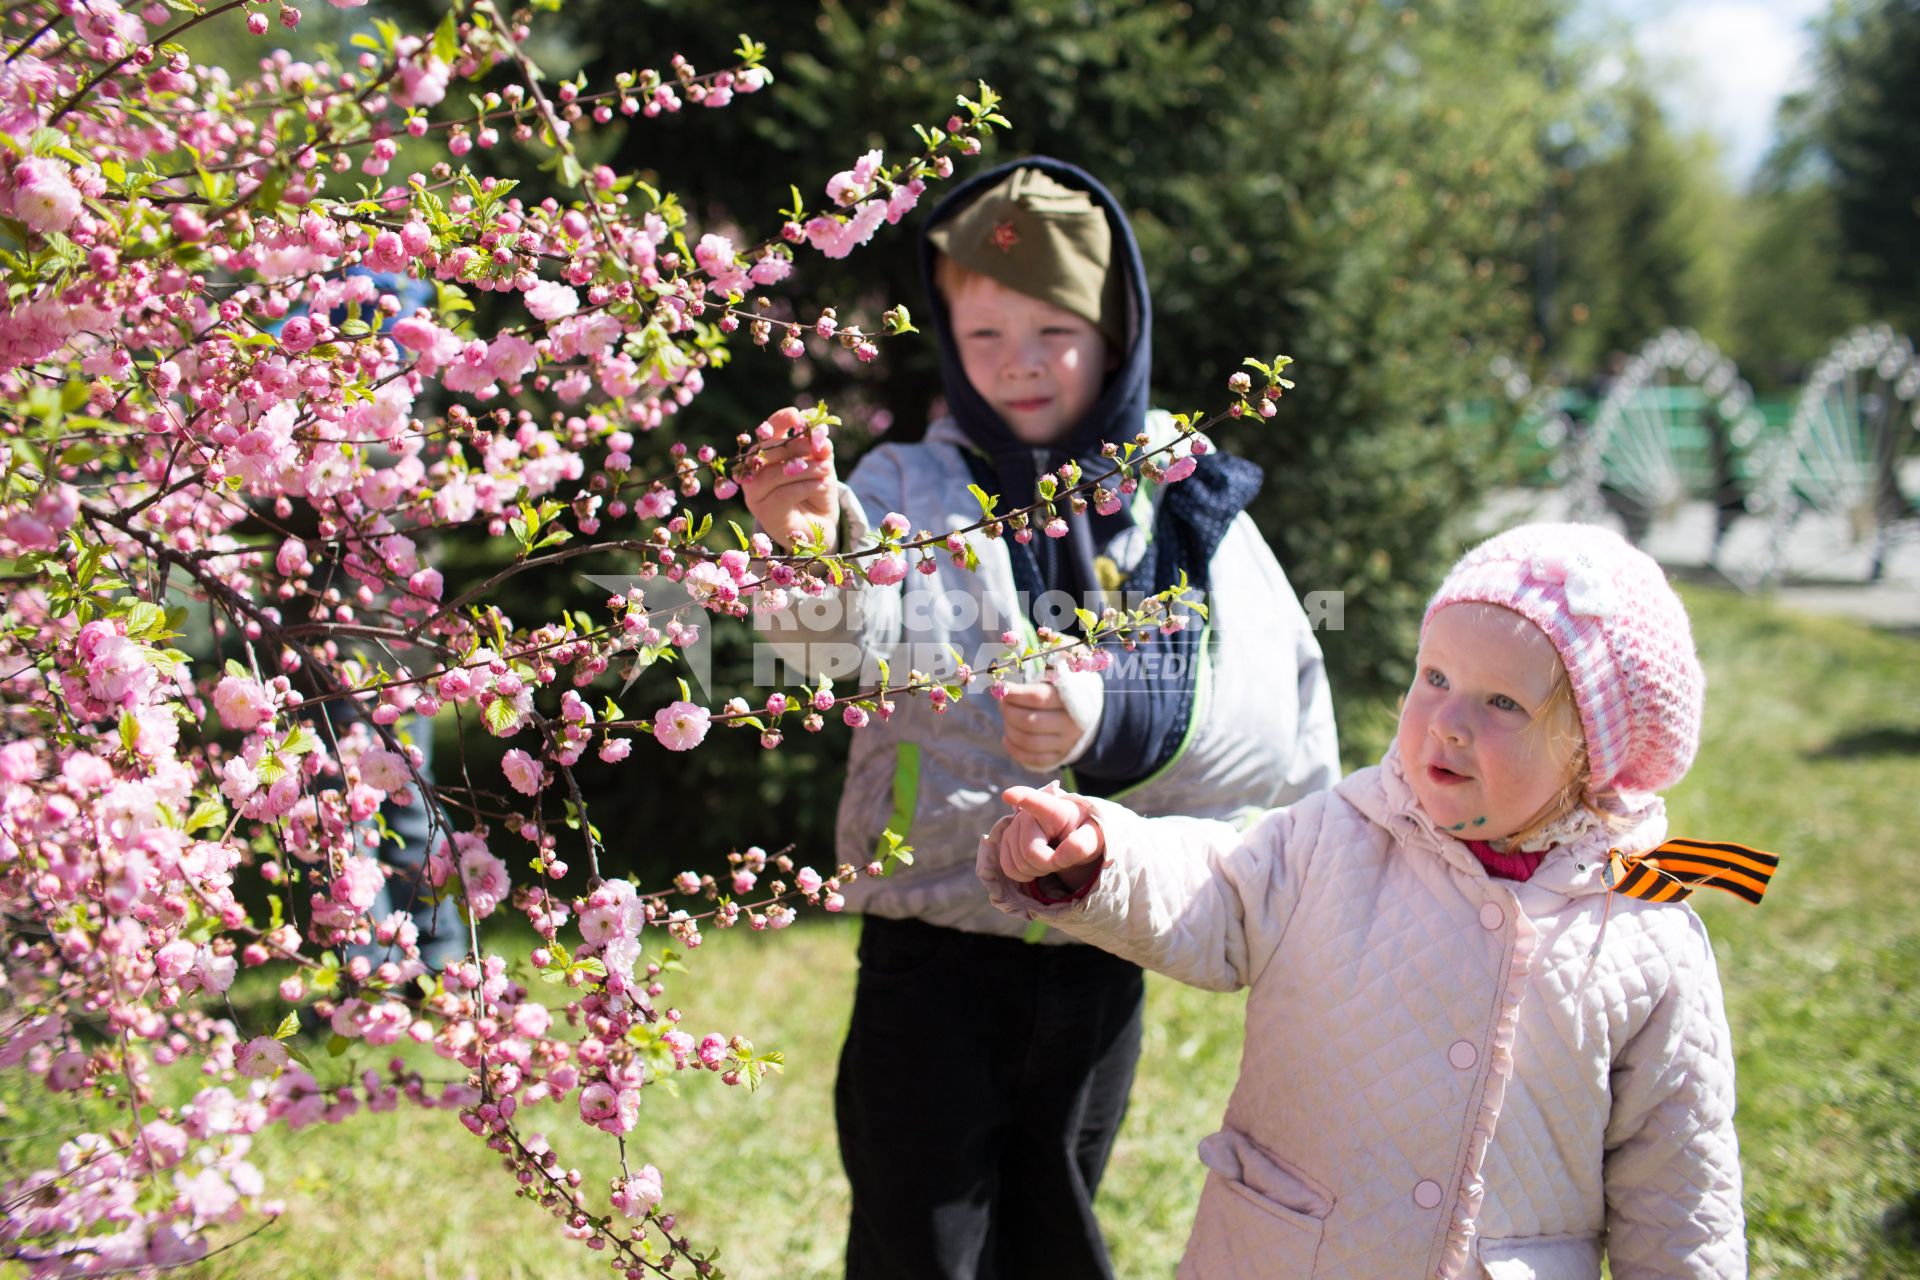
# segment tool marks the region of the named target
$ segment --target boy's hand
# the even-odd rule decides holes
[[[766,532],[788,550],[816,524],[825,529],[825,550],[837,550],[839,515],[838,488],[831,441],[823,430],[809,434],[799,411],[790,407],[776,411],[768,420],[775,430],[775,439],[759,452],[760,469],[741,483],[746,506]],[[784,439],[792,431],[800,432],[793,439]]]
[[[1056,874],[1069,889],[1077,890],[1097,873],[1104,850],[1104,834],[1091,817],[1091,807],[1085,799],[1061,791],[1054,782],[1043,789],[1014,786],[1002,792],[1002,799],[1017,810],[1014,819],[1001,834],[998,853],[1001,871],[1009,879],[1022,884]]]
[[[1039,773],[1051,770],[1063,762],[1079,742],[1085,730],[1070,715],[1056,685],[1046,682],[1008,685],[999,707],[1003,718],[1003,747],[1014,762]]]

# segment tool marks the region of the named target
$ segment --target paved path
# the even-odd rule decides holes
[[[1809,612],[1852,617],[1878,627],[1920,633],[1920,540],[1910,540],[1891,549],[1880,582],[1869,583],[1870,550],[1853,542],[1843,521],[1815,514],[1801,517],[1793,526],[1787,550],[1785,580],[1772,591],[1783,604]],[[1704,502],[1687,505],[1673,520],[1656,523],[1645,540],[1645,548],[1672,571],[1719,575],[1708,562],[1714,519],[1712,506]],[[1474,525],[1488,532],[1530,519],[1565,519],[1569,503],[1558,490],[1506,490],[1491,496]],[[1729,528],[1718,563],[1734,567],[1757,562],[1766,545],[1767,531],[1764,521],[1746,516]]]

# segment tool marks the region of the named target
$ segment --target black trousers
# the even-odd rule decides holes
[[[836,1085],[836,1110],[843,1163],[853,1190],[847,1280],[1015,1280],[1019,1277],[1104,1280],[1112,1272],[1091,1204],[1125,1111],[1141,1040],[1144,985],[1140,969],[1091,947],[1042,945],[869,916],[864,921],[854,1010]]]

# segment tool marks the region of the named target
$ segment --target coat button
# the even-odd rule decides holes
[[[1450,1048],[1447,1055],[1451,1066],[1463,1071],[1471,1068],[1477,1063],[1478,1051],[1473,1044],[1465,1040],[1455,1042]]]
[[[1423,1209],[1434,1209],[1440,1204],[1442,1197],[1442,1189],[1436,1181],[1424,1180],[1417,1184],[1413,1190],[1413,1199],[1417,1206]]]
[[[1500,906],[1490,902],[1481,907],[1479,915],[1480,922],[1484,929],[1491,931],[1500,929],[1504,923],[1505,915]]]

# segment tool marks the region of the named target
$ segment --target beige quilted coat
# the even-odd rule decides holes
[[[1730,1039],[1713,955],[1703,925],[1688,905],[1652,905],[1607,893],[1599,875],[1609,838],[1599,829],[1551,853],[1527,883],[1490,879],[1465,845],[1434,828],[1417,808],[1391,750],[1384,762],[1243,829],[1183,817],[1150,820],[1098,801],[1108,858],[1090,893],[1075,903],[1046,907],[1000,876],[986,840],[978,868],[995,902],[1203,989],[1250,987],[1243,1064],[1220,1131],[1199,1144],[1208,1174],[1180,1275],[1205,1279],[1487,1277],[1497,1280],[1598,1280],[1604,1250],[1615,1280],[1746,1275]],[[1665,813],[1656,798],[1610,843],[1631,854],[1665,838]]]

